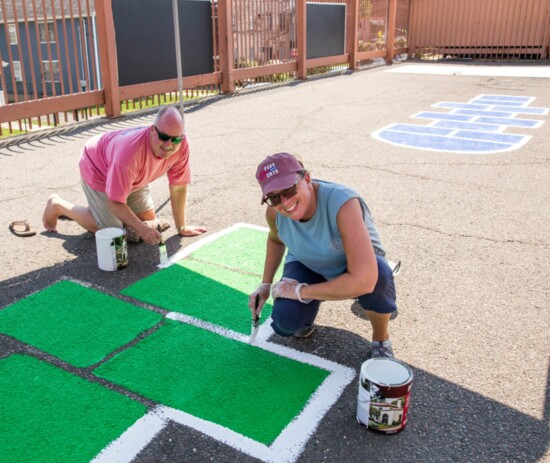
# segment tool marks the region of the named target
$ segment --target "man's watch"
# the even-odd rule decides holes
[[[179,232],[185,229],[187,227],[184,225],[180,226],[177,227],[178,232]]]

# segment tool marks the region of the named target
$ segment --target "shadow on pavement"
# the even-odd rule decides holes
[[[0,310],[5,307],[27,296],[31,293],[39,291],[62,279],[68,278],[88,284],[100,289],[104,289],[111,293],[116,294],[133,283],[155,272],[159,263],[159,252],[157,247],[142,243],[136,244],[128,244],[129,264],[131,271],[124,268],[114,272],[102,271],[98,267],[94,236],[86,232],[80,235],[65,235],[61,233],[52,234],[42,231],[41,235],[46,235],[51,239],[63,240],[63,248],[75,257],[74,259],[40,269],[0,282]],[[166,239],[168,255],[171,256],[188,244],[185,238],[176,235]],[[32,291],[28,290],[32,284]]]

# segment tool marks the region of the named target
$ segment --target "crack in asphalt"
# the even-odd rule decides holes
[[[512,239],[499,239],[482,236],[457,233],[450,233],[435,228],[423,226],[418,224],[389,222],[381,220],[378,217],[377,222],[382,223],[387,226],[406,227],[416,228],[446,236],[452,237],[469,238],[492,242],[492,243],[511,244],[515,244],[541,247],[545,249],[550,249],[550,243],[531,242],[527,241]]]

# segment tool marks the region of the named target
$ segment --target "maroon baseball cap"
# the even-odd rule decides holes
[[[258,166],[256,174],[256,178],[262,189],[262,205],[264,202],[265,195],[276,190],[281,190],[291,187],[296,181],[296,173],[305,170],[299,162],[294,156],[288,153],[276,153],[265,158]]]

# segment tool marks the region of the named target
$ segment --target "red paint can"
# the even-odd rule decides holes
[[[413,377],[413,371],[409,366],[399,360],[387,358],[372,358],[362,364],[360,373],[357,412],[357,421],[371,430],[387,434],[396,434],[405,428],[410,401],[410,394]]]

